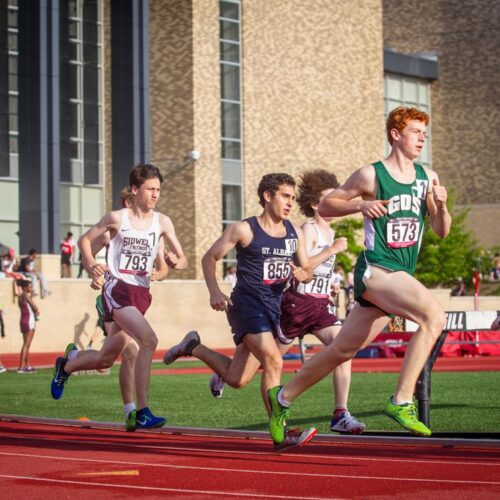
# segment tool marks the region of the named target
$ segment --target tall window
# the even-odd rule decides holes
[[[406,76],[394,73],[386,73],[384,79],[384,94],[385,116],[387,116],[390,111],[399,106],[410,106],[415,107],[431,115],[430,104],[430,84],[428,80]],[[431,168],[431,126],[429,126],[427,133],[427,139],[421,154],[417,161],[421,164]],[[386,154],[390,153],[390,145],[386,140]]]
[[[18,104],[19,99],[18,84],[18,9],[17,0],[9,0],[7,14],[8,59],[8,108],[9,118],[8,122],[9,136],[9,164],[7,168],[2,168],[2,173],[5,177],[18,178],[19,151]]]
[[[242,153],[242,114],[241,91],[241,0],[220,0],[220,47],[221,81],[221,127],[222,135],[221,139],[222,161],[222,188],[223,228],[242,219],[242,188],[243,176]],[[231,265],[236,264],[236,254],[233,250],[224,260],[224,271]]]
[[[102,34],[101,3],[97,0],[70,0],[62,3],[61,20],[61,181],[76,184],[102,184],[102,150],[103,146],[102,119],[103,106],[102,83]]]

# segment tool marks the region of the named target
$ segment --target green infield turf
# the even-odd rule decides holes
[[[167,417],[169,425],[233,429],[266,430],[267,422],[260,396],[260,375],[245,389],[237,390],[226,388],[222,399],[213,399],[208,387],[209,375],[152,375],[150,389],[150,408],[156,414]],[[61,400],[55,402],[50,395],[51,370],[41,370],[32,375],[10,372],[0,375],[0,413],[73,419],[83,417],[99,421],[122,421],[122,406],[118,386],[118,367],[114,367],[109,375],[85,375],[71,376]],[[432,374],[431,415],[431,427],[434,432],[500,432],[500,372],[483,372],[451,373],[437,372]],[[365,422],[369,431],[402,431],[397,424],[382,414],[382,410],[396,383],[397,374],[379,373],[353,373],[349,408],[358,419]],[[301,396],[292,407],[290,424],[315,425],[321,433],[328,433],[332,407],[332,382],[328,377]],[[283,376],[284,383],[292,375]],[[153,365],[159,368],[164,365]]]

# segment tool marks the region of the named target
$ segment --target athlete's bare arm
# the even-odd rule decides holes
[[[201,262],[204,276],[210,295],[210,305],[214,310],[223,311],[227,310],[227,303],[231,304],[230,298],[221,291],[216,278],[216,262],[221,259],[239,243],[244,247],[248,246],[251,243],[253,236],[252,230],[247,222],[242,221],[228,227],[204,255]]]
[[[93,277],[98,277],[103,275],[107,270],[107,266],[96,262],[92,249],[92,241],[97,239],[109,231],[110,235],[112,239],[119,229],[121,224],[121,210],[117,211],[108,212],[97,224],[93,226],[78,239],[78,244],[82,257],[82,263],[87,272]]]
[[[306,223],[302,225],[302,229],[304,236],[305,245],[306,251],[309,256],[309,261],[310,265],[313,270],[319,265],[328,260],[333,255],[343,252],[347,249],[347,238],[343,237],[338,238],[327,248],[326,248],[316,255],[312,256],[310,254],[317,241],[317,234],[316,230],[312,224],[306,222]]]
[[[298,242],[297,249],[295,255],[295,262],[292,266],[292,273],[295,278],[300,282],[306,283],[312,280],[313,273],[313,269],[310,263],[307,251],[306,250],[304,233],[303,233],[301,228],[293,224],[295,230],[297,234]]]
[[[452,219],[451,215],[448,211],[446,203],[447,199],[447,191],[445,187],[440,184],[439,179],[435,171],[425,168],[429,180],[430,186],[426,199],[430,220],[430,224],[433,230],[439,237],[443,238],[448,235],[451,227]]]
[[[166,215],[160,214],[160,221],[161,235],[164,240],[166,249],[165,254],[165,259],[169,267],[173,269],[180,270],[187,268],[188,262],[186,256],[185,256],[181,245],[177,238],[173,224],[170,218]]]
[[[350,176],[344,184],[325,197],[320,203],[318,209],[321,216],[328,217],[336,217],[354,214],[360,212],[366,217],[375,218],[381,217],[387,213],[385,206],[390,202],[387,200],[376,200],[376,179],[375,170],[372,165],[368,165],[357,170]]]
[[[165,257],[165,245],[163,239],[160,239],[157,255],[155,261],[155,265],[150,275],[151,281],[160,281],[165,280],[167,276],[169,271],[169,267],[166,262]]]

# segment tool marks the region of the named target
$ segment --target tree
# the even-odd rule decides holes
[[[360,239],[363,223],[362,219],[349,217],[341,219],[332,224],[332,229],[334,229],[336,237],[346,237],[348,241],[348,247],[346,252],[343,252],[337,255],[335,263],[341,265],[345,273],[349,272],[354,264],[358,255],[362,252],[363,248],[358,242]]]

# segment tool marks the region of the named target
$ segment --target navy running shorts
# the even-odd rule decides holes
[[[249,294],[233,293],[231,299],[233,306],[229,305],[227,316],[233,335],[233,340],[237,346],[243,341],[243,337],[248,334],[259,334],[265,332],[270,332],[282,343],[287,344],[291,342],[282,335],[280,327],[280,319],[279,315],[255,297]]]

